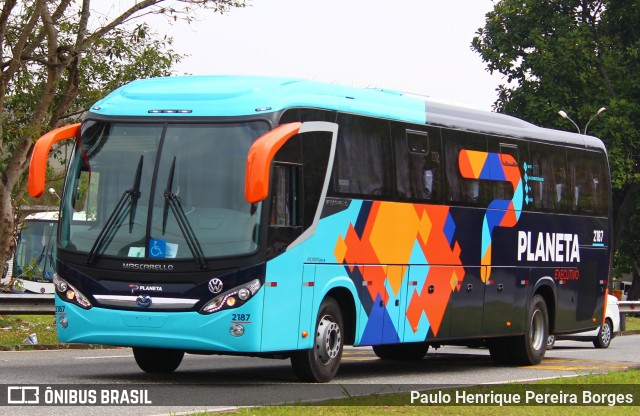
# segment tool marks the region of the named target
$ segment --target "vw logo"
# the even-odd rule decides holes
[[[223,288],[223,283],[220,279],[216,278],[209,280],[208,287],[209,289],[212,293],[217,294],[221,292]]]
[[[150,307],[152,303],[152,300],[150,296],[146,295],[141,295],[137,297],[136,301],[137,305],[141,307],[146,308]]]

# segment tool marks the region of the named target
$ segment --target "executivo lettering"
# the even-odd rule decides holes
[[[580,262],[579,238],[577,234],[555,233],[545,233],[541,232],[537,233],[518,231],[518,261],[525,261],[548,262]]]
[[[125,270],[148,271],[174,271],[174,266],[170,264],[150,264],[130,263],[124,262],[121,267]]]

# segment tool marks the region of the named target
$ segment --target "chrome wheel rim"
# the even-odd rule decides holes
[[[531,336],[531,345],[533,349],[537,351],[541,350],[546,341],[544,337],[544,315],[540,309],[536,309],[533,314],[531,320],[530,326]]]
[[[601,338],[602,342],[604,345],[608,345],[610,343],[611,339],[611,329],[608,323],[606,323],[602,326],[601,331]]]
[[[319,321],[316,333],[315,346],[316,355],[320,363],[324,365],[329,363],[339,355],[342,341],[340,328],[337,323],[333,320],[331,316],[325,315]]]

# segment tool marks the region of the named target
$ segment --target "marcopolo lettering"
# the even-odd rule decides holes
[[[126,262],[122,263],[123,270],[147,271],[174,271],[174,266],[170,264],[145,264],[137,263]]]
[[[579,240],[577,234],[537,232],[537,233],[518,231],[518,261],[553,262],[580,262],[580,257]]]

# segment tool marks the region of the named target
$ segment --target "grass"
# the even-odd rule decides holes
[[[529,415],[561,416],[584,415],[637,415],[638,391],[636,384],[640,384],[640,370],[631,371],[602,374],[550,380],[546,380],[531,384],[486,385],[465,389],[466,393],[486,393],[491,392],[524,395],[524,390],[534,390],[541,393],[547,392],[556,393],[576,393],[580,398],[583,390],[598,392],[594,385],[615,385],[614,390],[633,394],[636,406],[610,406],[606,405],[594,406],[562,405],[548,406],[536,405],[510,406],[504,409],[510,416]],[[383,416],[404,415],[408,416],[437,415],[495,415],[499,406],[452,406],[430,405],[411,405],[409,393],[379,396],[357,397],[326,401],[314,406],[302,405],[242,408],[232,413],[242,416],[296,416],[300,414],[312,414],[316,416],[333,416],[337,415],[356,416],[364,415]],[[206,413],[192,413],[199,416],[213,415]],[[455,390],[451,390],[450,394],[455,397]],[[619,385],[632,385],[628,387]]]
[[[14,346],[22,344],[25,339],[31,334],[36,333],[38,344],[58,344],[54,315],[0,315],[0,346]]]
[[[640,330],[640,316],[634,316],[626,315],[625,321],[626,325],[626,331],[636,330]]]

